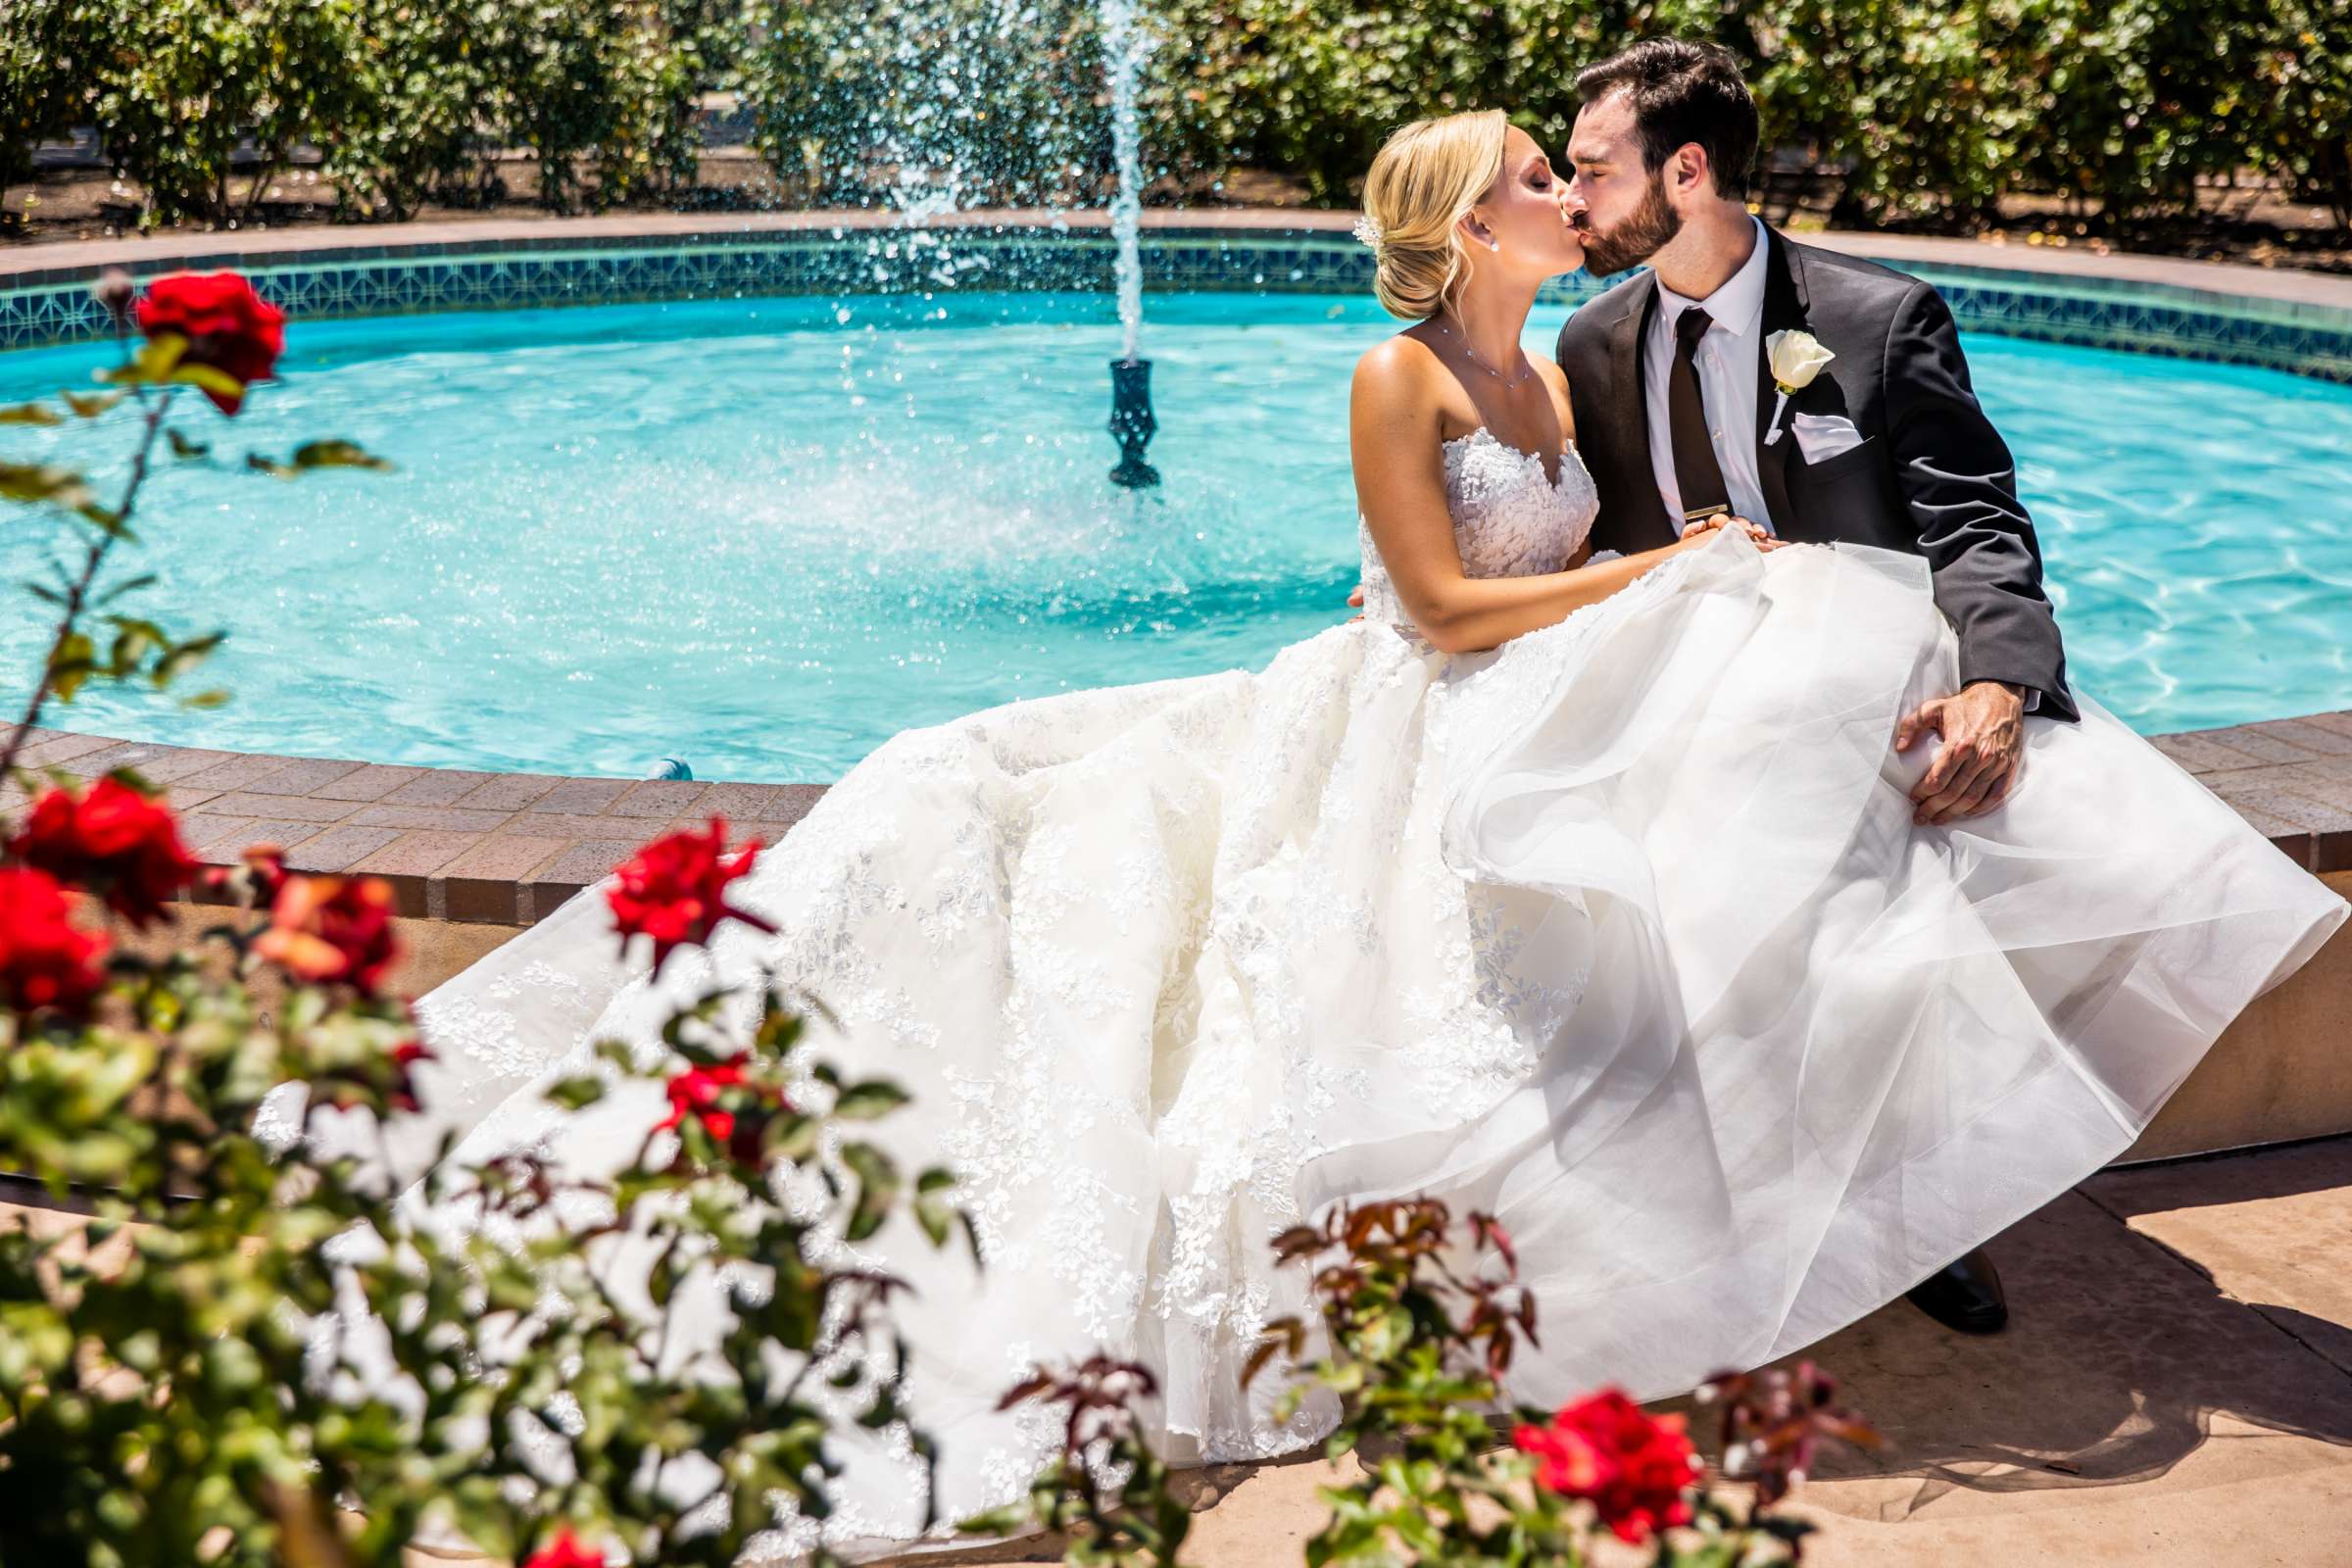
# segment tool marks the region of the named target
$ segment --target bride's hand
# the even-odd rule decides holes
[[[1761,524],[1727,513],[1719,513],[1686,523],[1682,532],[1682,540],[1687,543],[1702,542],[1705,535],[1727,526],[1736,525],[1743,530],[1762,552],[1784,547],[1788,541],[1778,538]]]

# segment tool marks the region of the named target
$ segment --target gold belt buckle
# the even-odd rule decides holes
[[[1700,508],[1685,510],[1682,514],[1686,524],[1721,514],[1728,514],[1733,509],[1727,504],[1718,504]]]

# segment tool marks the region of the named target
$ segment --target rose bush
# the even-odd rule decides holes
[[[281,351],[280,318],[234,274],[158,281],[142,299],[119,276],[100,285],[123,344],[109,394],[60,394],[73,418],[134,431],[130,480],[111,505],[70,468],[0,463],[0,496],[45,510],[83,540],[80,560],[39,590],[60,620],[21,720],[0,736],[0,777],[24,793],[20,822],[0,821],[0,1168],[38,1180],[85,1224],[0,1223],[0,1503],[9,1564],[392,1566],[420,1535],[463,1540],[534,1568],[580,1568],[616,1548],[637,1562],[730,1563],[762,1531],[825,1513],[834,1420],[900,1421],[891,1276],[844,1263],[842,1249],[906,1205],[935,1245],[971,1231],[943,1169],[906,1175],[859,1131],[906,1100],[889,1080],[851,1078],[811,1053],[780,978],[710,990],[677,1011],[652,1054],[613,1043],[548,1094],[578,1108],[633,1077],[664,1086],[675,1111],[606,1184],[580,1183],[524,1149],[471,1165],[407,1134],[429,1110],[436,1054],[398,986],[403,956],[390,888],[378,878],[295,875],[264,845],[233,870],[199,867],[168,808],[132,769],[82,782],[20,765],[32,723],[88,680],[148,678],[164,689],[220,639],[174,640],[150,620],[115,612],[109,650],[90,634],[91,613],[143,586],[105,580],[161,449],[203,450],[167,419],[178,391],[194,385],[232,417]],[[615,939],[652,935],[664,956],[753,913],[725,902],[759,846],[723,852],[724,821],[650,843],[621,870]],[[731,1325],[692,1371],[662,1362],[662,1304],[690,1274],[728,1278]],[[604,1239],[634,1225],[655,1244],[654,1317],[618,1305],[597,1269]],[[135,956],[112,931],[189,917],[197,891],[236,906],[166,957]],[[249,466],[290,477],[381,461],[331,440]],[[414,1224],[395,1199],[419,1173],[394,1152],[426,1147],[427,1212],[466,1216],[455,1226]],[[59,425],[70,416],[46,403],[6,411],[13,424]],[[614,1216],[604,1226],[565,1223],[583,1200]],[[379,1343],[363,1356],[354,1314],[366,1310]]]

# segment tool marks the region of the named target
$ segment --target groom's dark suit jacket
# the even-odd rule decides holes
[[[1930,564],[1936,602],[1957,629],[1960,680],[2008,680],[2039,692],[2038,715],[2071,720],[2079,716],[2066,683],[2060,636],[2046,596],[2034,528],[2016,492],[2012,455],[1978,404],[1949,309],[1930,283],[1888,268],[1789,240],[1767,226],[1769,250],[1759,344],[1756,447],[1762,488],[1776,533],[1792,541],[1843,540],[1921,553]],[[1680,532],[1657,488],[1650,458],[1642,339],[1659,299],[1654,274],[1645,269],[1574,311],[1559,337],[1556,355],[1570,384],[1578,448],[1596,480],[1600,504],[1592,545],[1631,553],[1672,543]],[[1783,327],[1810,331],[1835,357],[1813,382],[1789,399],[1788,413],[1843,415],[1864,438],[1852,449],[1808,465],[1789,427],[1770,446],[1761,442],[1778,398],[1760,340]]]

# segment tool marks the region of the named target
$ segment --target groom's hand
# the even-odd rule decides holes
[[[2000,681],[1979,680],[1951,696],[1931,700],[1900,718],[1893,749],[1906,752],[1922,734],[1932,730],[1942,738],[1941,749],[1925,775],[1912,790],[1915,825],[1942,825],[1992,809],[2010,795],[2023,765],[2023,690]]]
[[[1364,588],[1360,581],[1347,599],[1347,604],[1358,610],[1359,613],[1351,618],[1351,621],[1363,619],[1360,610],[1364,602]]]
[[[1769,551],[1784,547],[1788,541],[1779,538],[1759,523],[1729,514],[1717,514],[1685,523],[1680,536],[1687,542],[1696,536],[1735,525],[1744,531],[1760,550]]]

